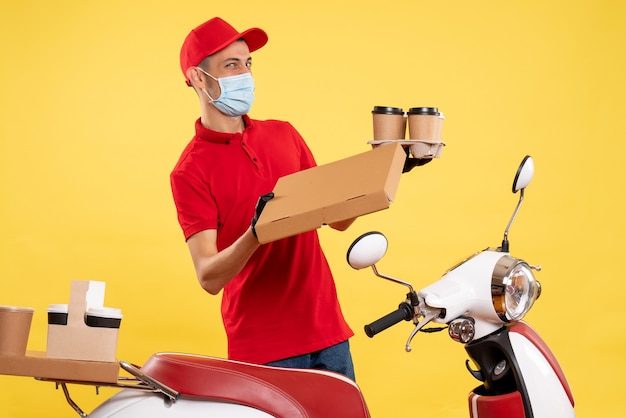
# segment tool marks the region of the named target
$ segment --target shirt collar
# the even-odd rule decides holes
[[[215,131],[207,128],[202,125],[199,117],[195,124],[196,136],[202,139],[210,142],[221,143],[226,143],[232,140],[236,140],[241,139],[242,135],[241,133],[227,133]],[[243,115],[243,119],[245,124],[245,127],[244,131],[247,131],[253,128],[254,124],[252,120],[247,115]]]

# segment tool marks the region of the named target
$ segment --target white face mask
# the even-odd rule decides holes
[[[212,98],[206,90],[202,89],[209,99],[210,103],[217,107],[221,112],[229,116],[234,117],[241,116],[248,113],[254,100],[254,81],[250,72],[248,72],[228,77],[216,78],[199,68],[198,69],[218,82],[221,92],[220,96],[216,99]]]

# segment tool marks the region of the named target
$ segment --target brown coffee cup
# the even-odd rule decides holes
[[[7,306],[0,306],[0,355],[11,356],[25,356],[34,309],[21,307]]]
[[[376,105],[372,111],[373,119],[373,128],[374,140],[404,140],[406,135],[406,120],[404,112],[401,108],[392,107],[377,106]]]
[[[440,141],[443,123],[443,116],[436,107],[415,107],[408,110],[407,115],[409,130],[409,138],[413,140],[433,140]]]

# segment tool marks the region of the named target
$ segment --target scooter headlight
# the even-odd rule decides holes
[[[541,291],[541,287],[539,283],[535,278],[529,266],[526,262],[504,255],[496,264],[492,277],[492,299],[495,310],[501,320],[505,322],[517,321],[522,319],[531,308],[535,301],[540,295]]]

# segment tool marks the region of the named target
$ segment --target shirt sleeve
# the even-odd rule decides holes
[[[290,124],[290,125],[293,130],[295,139],[300,149],[300,162],[301,170],[307,169],[313,167],[317,165],[314,157],[311,151],[306,142],[299,132]]]
[[[219,222],[217,212],[217,207],[208,185],[200,179],[198,175],[189,170],[175,169],[170,176],[170,180],[172,192],[177,212],[178,220],[186,240],[198,232],[209,229],[217,229]]]

